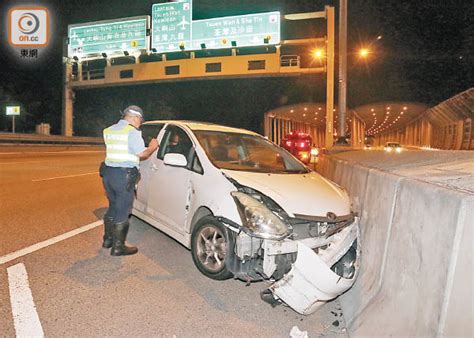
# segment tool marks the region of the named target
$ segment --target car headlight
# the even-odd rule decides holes
[[[250,236],[266,239],[276,240],[280,240],[291,234],[292,229],[264,205],[254,198],[243,192],[232,192],[231,194],[235,201],[236,202],[243,226],[243,231]]]

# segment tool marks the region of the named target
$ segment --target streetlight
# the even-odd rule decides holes
[[[313,53],[313,58],[320,60],[323,58],[324,54],[323,50],[321,49],[314,49],[312,55]]]
[[[369,49],[367,48],[361,48],[358,53],[359,57],[364,58],[364,59],[367,58],[370,53]]]

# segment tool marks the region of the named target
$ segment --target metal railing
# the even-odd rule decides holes
[[[282,55],[280,58],[280,63],[281,67],[299,67],[300,65],[300,56],[296,55]]]
[[[55,135],[24,134],[0,133],[0,143],[19,144],[17,143],[28,144],[67,144],[74,145],[72,144],[81,145],[101,145],[104,143],[102,138],[90,137],[71,137]]]

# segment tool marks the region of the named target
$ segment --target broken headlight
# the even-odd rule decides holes
[[[244,232],[251,236],[265,239],[280,240],[291,234],[292,229],[264,205],[254,198],[243,192],[232,192],[231,194],[237,205],[242,222]]]

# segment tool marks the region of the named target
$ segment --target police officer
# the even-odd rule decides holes
[[[100,172],[107,195],[109,206],[104,218],[104,225],[103,248],[111,248],[111,256],[133,255],[139,250],[135,247],[124,245],[129,228],[129,219],[135,194],[135,186],[139,179],[139,162],[148,158],[158,147],[157,139],[153,138],[150,142],[148,148],[145,147],[141,132],[139,128],[144,120],[143,111],[140,107],[131,105],[123,111],[121,121],[103,130],[103,134],[106,147],[106,157],[101,166]]]

